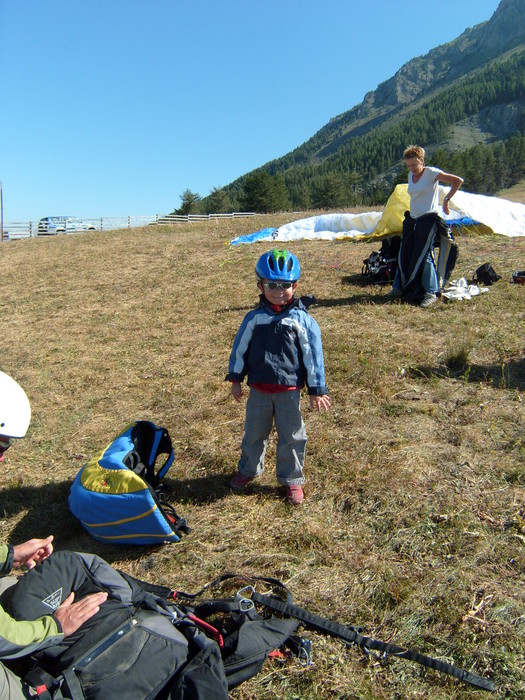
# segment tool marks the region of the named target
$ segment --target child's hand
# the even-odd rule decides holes
[[[242,384],[238,382],[232,382],[231,385],[231,394],[236,401],[240,402],[241,397],[242,393]]]
[[[310,405],[311,409],[319,411],[322,409],[326,412],[331,405],[328,395],[318,396],[310,395]]]

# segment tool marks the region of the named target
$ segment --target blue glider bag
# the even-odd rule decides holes
[[[179,517],[172,506],[163,500],[161,480],[171,466],[174,457],[171,440],[167,430],[149,421],[138,421],[133,423],[104,449],[90,460],[77,475],[70,490],[69,506],[72,513],[94,539],[115,544],[140,544],[147,545],[179,541],[182,533],[190,532],[185,520]],[[161,453],[168,457],[155,473],[155,463]]]

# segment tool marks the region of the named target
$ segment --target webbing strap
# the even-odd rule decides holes
[[[284,602],[273,596],[269,596],[253,592],[251,596],[252,601],[269,609],[282,613],[299,620],[309,627],[317,631],[326,633],[349,643],[353,643],[363,648],[382,652],[413,661],[456,678],[475,687],[492,692],[494,688],[493,682],[453,665],[411,650],[364,636],[351,628],[317,615],[295,605]]]
[[[156,428],[154,432],[154,439],[149,458],[148,471],[148,479],[152,485],[156,486],[170,468],[174,460],[174,453],[168,431],[164,428]],[[163,464],[158,470],[155,476],[154,468],[157,457],[161,452],[166,452],[168,456]]]
[[[248,576],[243,574],[227,573],[220,576],[211,582],[205,585],[201,590],[194,594],[187,593],[179,590],[174,592],[174,597],[184,598],[193,601],[199,599],[208,590],[219,586],[224,583],[233,579],[239,579],[252,587],[254,583],[259,582],[264,583],[274,588],[279,588],[286,596],[287,602],[292,603],[292,597],[290,592],[284,584],[277,579],[269,577],[260,577]]]
[[[67,669],[62,672],[64,683],[69,691],[70,697],[74,700],[85,700],[85,695],[82,688],[77,675],[73,669]]]
[[[33,667],[25,676],[23,679],[24,683],[35,690],[39,699],[40,700],[52,700],[52,696],[49,689],[54,685],[55,678],[39,667]]]

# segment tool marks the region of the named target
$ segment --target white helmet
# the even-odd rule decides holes
[[[0,371],[0,436],[16,438],[21,438],[25,436],[30,422],[31,414],[31,410],[29,400],[25,392],[17,382],[4,372]]]

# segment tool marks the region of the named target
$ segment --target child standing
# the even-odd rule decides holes
[[[235,338],[229,362],[229,369],[226,379],[231,382],[231,393],[236,401],[240,401],[243,380],[246,375],[250,391],[246,407],[245,428],[237,474],[230,480],[230,487],[235,491],[242,491],[264,471],[264,459],[269,437],[274,421],[278,437],[276,457],[276,473],[278,482],[285,486],[287,499],[293,506],[302,503],[304,496],[302,486],[304,482],[303,470],[306,441],[306,432],[300,409],[300,392],[307,385],[311,409],[328,410],[330,403],[325,384],[323,353],[319,326],[309,315],[305,304],[294,296],[301,270],[297,257],[288,251],[273,249],[262,255],[256,265],[257,285],[261,293],[259,307],[246,315]]]

